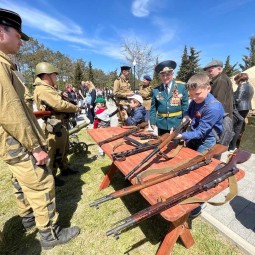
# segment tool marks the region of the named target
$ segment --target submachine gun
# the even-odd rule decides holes
[[[192,187],[185,190],[173,196],[166,199],[165,201],[159,202],[132,215],[116,223],[116,225],[121,224],[106,232],[106,236],[114,235],[115,238],[118,239],[119,235],[122,231],[143,221],[170,208],[191,197],[215,187],[229,177],[237,173],[240,170],[235,166],[246,161],[250,158],[251,155],[252,154],[246,151],[242,151],[237,149],[232,155],[228,163],[224,166],[212,172]]]

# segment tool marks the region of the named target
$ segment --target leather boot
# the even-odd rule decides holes
[[[30,213],[26,215],[27,216],[22,217],[22,224],[26,231],[28,231],[36,225],[35,220],[35,218],[33,212]]]
[[[41,237],[40,238],[41,247],[44,249],[51,249],[56,246],[59,245],[67,243],[69,241],[77,236],[80,232],[80,228],[76,226],[67,228],[61,228],[60,226],[56,225],[53,226],[45,230],[39,230],[39,231]]]

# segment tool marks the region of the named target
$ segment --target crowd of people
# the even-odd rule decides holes
[[[216,144],[223,131],[223,121],[226,114],[233,120],[234,135],[228,149],[232,151],[238,146],[238,140],[244,129],[245,119],[252,108],[251,101],[254,93],[253,88],[249,83],[247,74],[241,73],[234,77],[238,89],[233,93],[231,81],[223,71],[223,63],[218,60],[213,60],[204,67],[204,73],[195,74],[186,83],[174,80],[174,71],[177,65],[174,60],[167,60],[160,63],[155,67],[155,72],[159,74],[161,83],[153,88],[149,83],[153,80],[148,74],[144,75],[137,94],[132,89],[129,81],[130,71],[130,66],[122,66],[120,75],[114,81],[113,90],[108,89],[98,90],[91,81],[82,81],[78,89],[68,83],[63,93],[59,93],[56,83],[59,70],[51,64],[46,62],[38,63],[35,68],[34,94],[33,98],[39,110],[53,110],[52,116],[45,118],[41,128],[26,99],[26,88],[17,75],[15,65],[8,55],[17,53],[22,44],[22,40],[26,41],[30,39],[22,30],[22,19],[17,13],[4,9],[0,9],[0,70],[1,102],[0,125],[1,144],[0,149],[1,156],[8,165],[12,173],[12,182],[16,190],[16,196],[19,213],[23,226],[27,230],[36,225],[39,230],[41,246],[45,249],[50,249],[57,245],[64,244],[78,235],[80,231],[79,227],[62,228],[59,224],[55,198],[55,186],[61,186],[65,183],[57,177],[57,170],[62,175],[69,175],[79,173],[69,165],[67,156],[69,140],[68,131],[68,121],[70,116],[74,116],[84,109],[93,128],[106,128],[110,126],[111,113],[107,110],[107,100],[113,95],[119,108],[118,117],[121,125],[136,125],[148,120],[151,129],[161,135],[171,132],[185,120],[190,120],[190,128],[177,136],[175,140],[184,140],[187,147],[200,152],[204,152]],[[99,147],[99,153],[102,157],[105,153]]]

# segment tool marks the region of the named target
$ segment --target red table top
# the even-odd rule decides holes
[[[211,172],[221,162],[216,159],[212,159],[212,161],[209,165],[201,167],[200,168],[180,177],[176,177],[150,187],[144,189],[140,191],[143,197],[151,204],[157,203],[159,198],[166,199],[184,190],[193,186]],[[139,169],[138,172],[142,169],[159,169],[167,166],[174,165],[190,158],[190,159],[199,154],[199,153],[188,148],[184,147],[181,150],[173,159],[167,160],[161,157],[155,156]],[[161,215],[168,221],[174,222],[194,208],[198,206],[198,204],[186,204],[184,205],[177,205],[162,212]],[[125,175],[129,173],[137,164],[151,152],[151,150],[127,157],[125,161],[115,161],[114,163],[121,172]],[[127,131],[126,127],[111,127],[109,128],[92,129],[87,131],[93,139],[98,143],[98,142],[117,134]],[[226,179],[216,187],[196,195],[196,197],[207,201],[228,187],[228,182]],[[113,147],[123,141],[122,138],[103,145],[102,148],[111,159],[111,155],[113,152]],[[124,144],[116,149],[114,152],[123,151],[134,147],[130,145]],[[170,143],[163,151],[168,155],[175,146],[173,143]],[[239,169],[238,173],[235,175],[237,180],[239,180],[244,177],[244,171]],[[131,183],[135,185],[135,178],[131,179]],[[138,138],[130,136],[135,139]],[[153,177],[151,176],[147,178]]]

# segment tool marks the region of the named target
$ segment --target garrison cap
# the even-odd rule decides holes
[[[106,104],[106,102],[105,98],[99,97],[95,100],[95,104],[98,103],[102,103]]]
[[[214,60],[210,62],[202,69],[205,71],[210,68],[213,67],[223,67],[223,62],[219,60]]]
[[[21,35],[21,39],[28,42],[29,38],[26,34],[23,33],[21,28],[22,26],[22,20],[20,16],[16,13],[12,11],[5,9],[0,8],[0,24],[11,27],[15,28]]]
[[[129,66],[121,66],[121,71],[126,70],[130,70],[132,68]]]
[[[177,65],[175,61],[171,60],[168,60],[164,61],[158,64],[155,68],[155,72],[158,73],[165,73],[171,71],[175,69]]]
[[[151,77],[148,75],[144,75],[143,78],[144,79],[148,81],[152,81]]]

